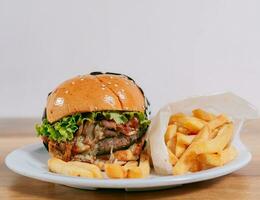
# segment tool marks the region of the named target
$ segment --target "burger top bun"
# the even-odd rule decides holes
[[[143,94],[137,85],[133,81],[122,75],[104,74],[99,74],[97,75],[89,75],[79,76],[66,81],[59,85],[48,97],[46,109],[47,119],[50,123],[54,122],[66,116],[79,113],[108,110],[129,111],[136,111],[145,112],[145,99]]]

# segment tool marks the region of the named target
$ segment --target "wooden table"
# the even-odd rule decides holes
[[[122,190],[104,190],[90,191],[71,188],[51,183],[44,182],[32,179],[16,174],[8,169],[4,163],[4,159],[7,154],[13,150],[24,145],[33,143],[39,141],[39,138],[35,138],[34,127],[34,123],[38,120],[32,119],[0,119],[0,159],[1,163],[0,168],[0,200],[17,199],[21,200],[42,199],[62,199],[60,200],[73,199],[77,200],[84,199],[119,199],[121,200],[140,199],[144,200],[149,199],[183,199],[194,199],[198,200],[207,199],[250,199],[255,200],[260,199],[260,128],[260,120],[251,121],[245,125],[242,136],[242,139],[252,152],[253,158],[249,165],[238,171],[224,177],[198,183],[184,185],[176,188],[158,191],[142,192],[126,192]]]

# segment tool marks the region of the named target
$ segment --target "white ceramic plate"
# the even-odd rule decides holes
[[[149,178],[143,179],[92,179],[76,177],[70,177],[49,172],[47,166],[47,161],[49,157],[48,153],[41,143],[28,145],[19,149],[15,150],[8,155],[5,160],[6,165],[12,170],[17,173],[25,176],[48,182],[56,183],[77,188],[94,190],[95,189],[102,188],[125,189],[126,191],[153,190],[173,187],[184,184],[207,180],[226,175],[239,169],[246,165],[251,159],[251,154],[241,142],[239,136],[234,138],[233,143],[238,151],[238,155],[236,159],[222,167],[218,167],[211,169],[189,174],[176,176],[159,176],[152,174]]]

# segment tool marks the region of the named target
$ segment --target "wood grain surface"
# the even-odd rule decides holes
[[[180,199],[184,200],[189,199],[194,199],[198,200],[207,199],[240,199],[238,200],[250,199],[255,200],[260,199],[260,144],[260,120],[254,120],[247,123],[243,130],[242,139],[252,153],[253,157],[252,161],[244,168],[226,176],[212,180],[197,183],[189,184],[174,188],[159,191],[139,192],[126,192],[122,190],[105,190],[101,189],[96,191],[91,191],[76,189],[51,183],[44,182],[28,178],[14,173],[5,166],[4,161],[6,155],[13,150],[24,145],[34,143],[40,140],[39,138],[35,137],[34,128],[34,123],[39,120],[35,119],[0,119],[0,200],[6,200],[13,199],[26,200],[39,199],[43,200],[48,199],[55,199],[60,200],[73,199],[77,200],[84,199],[98,200],[105,199],[122,200],[140,199],[144,200],[149,199],[167,199],[171,200],[176,199]]]

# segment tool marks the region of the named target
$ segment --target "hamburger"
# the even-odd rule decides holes
[[[140,87],[129,77],[125,75],[110,73],[93,72],[87,75],[78,76],[62,83],[48,95],[46,107],[42,119],[42,123],[36,125],[37,134],[41,137],[45,146],[51,156],[67,161],[73,160],[90,163],[119,162],[123,163],[132,160],[138,160],[144,146],[145,140],[145,134],[150,123],[148,116],[148,107],[149,103]]]

